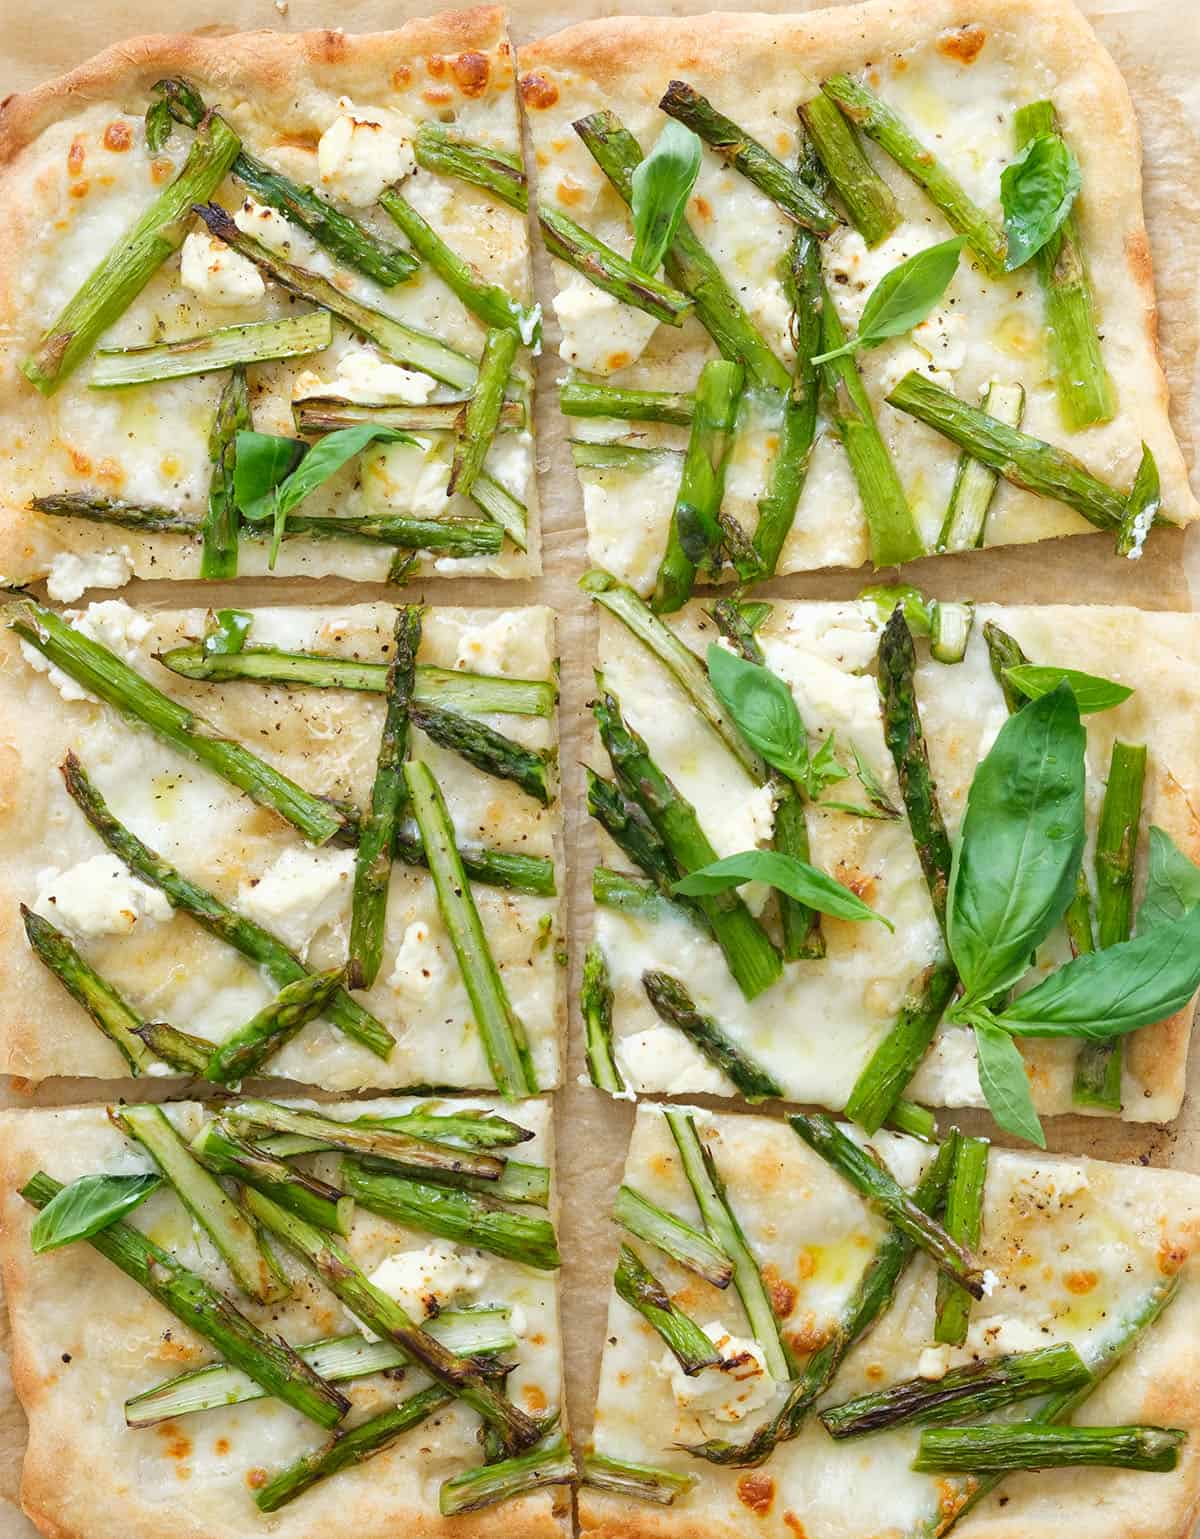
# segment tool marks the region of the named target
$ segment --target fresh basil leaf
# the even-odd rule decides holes
[[[991,749],[975,770],[951,873],[948,903],[948,944],[964,986],[963,1006],[980,1003],[1011,987],[1027,970],[1029,957],[1061,919],[1072,897],[1085,839],[1085,736],[1073,694],[1062,686],[1007,718]]]
[[[1137,937],[1096,952],[1082,954],[1015,999],[997,1018],[999,1024],[1014,1035],[1081,1037],[1100,1041],[1170,1017],[1187,1003],[1200,985],[1200,906],[1176,920],[1156,925]]]
[[[896,336],[909,332],[928,316],[943,295],[954,275],[965,238],[956,236],[917,252],[883,275],[869,296],[860,319],[856,336],[834,350],[815,356],[811,362],[819,364],[862,348],[871,349]]]
[[[162,1178],[155,1174],[131,1175],[91,1175],[80,1178],[61,1189],[40,1212],[32,1225],[31,1242],[33,1251],[39,1254],[94,1235],[137,1207],[162,1184]]]
[[[1123,512],[1116,546],[1117,554],[1131,560],[1140,560],[1145,543],[1161,507],[1161,484],[1156,460],[1149,446],[1143,441],[1141,460]]]
[[[639,164],[633,172],[631,201],[635,240],[631,262],[641,272],[655,276],[676,234],[700,168],[702,147],[699,137],[676,120],[669,118],[650,153]]]
[[[241,652],[253,623],[253,616],[250,612],[233,609],[221,609],[211,616],[203,640],[204,653],[227,655]]]
[[[976,1019],[974,1023],[980,1084],[994,1119],[1001,1128],[1042,1148],[1046,1146],[1044,1131],[1033,1103],[1024,1061],[1015,1043],[1007,1033],[989,1022]]]
[[[234,470],[234,496],[238,507],[244,516],[251,517],[250,509],[261,504],[293,471],[307,452],[307,445],[298,439],[241,429],[236,435]],[[272,515],[269,509],[262,517],[268,518]]]
[[[752,633],[757,632],[767,620],[773,611],[774,604],[764,601],[743,601],[740,605],[741,616]]]
[[[1200,904],[1200,869],[1175,844],[1170,835],[1156,825],[1149,830],[1148,874],[1145,891],[1136,918],[1136,934],[1140,936],[1159,926],[1181,919]]]
[[[905,621],[913,635],[930,636],[932,629],[932,618],[935,601],[929,599],[915,587],[910,585],[875,585],[862,590],[858,596],[859,601],[870,602],[875,606],[880,623],[886,625],[898,604],[903,608]]]
[[[855,921],[876,920],[894,932],[894,927],[888,919],[864,903],[850,890],[823,871],[794,857],[773,850],[750,850],[726,857],[689,874],[673,885],[672,892],[687,896],[706,896],[716,894],[750,881],[762,881],[808,907],[834,917]]]
[[[1048,665],[1022,664],[1002,669],[1003,678],[1028,699],[1036,700],[1065,682],[1075,697],[1080,715],[1089,714],[1113,708],[1128,699],[1134,692],[1132,688],[1104,678],[1076,670]]]
[[[1012,271],[1028,262],[1059,229],[1068,215],[1080,188],[1080,169],[1075,156],[1058,133],[1044,132],[1034,136],[1001,174],[1001,199],[1007,243],[1006,268]]]
[[[166,98],[159,97],[147,109],[144,120],[146,147],[151,154],[157,155],[167,143],[173,130],[173,121]]]
[[[810,799],[816,800],[828,785],[835,784],[850,778],[850,773],[836,759],[836,741],[834,732],[830,734],[809,758],[804,778],[806,791]]]
[[[881,783],[871,767],[863,758],[857,746],[852,744],[851,749],[855,761],[857,778],[862,786],[874,811],[872,814],[864,814],[886,819],[898,819],[901,814],[888,797]]]
[[[791,778],[804,780],[808,765],[807,733],[791,692],[784,681],[764,666],[748,662],[714,643],[708,647],[707,662],[710,681],[720,701],[746,742],[772,766]]]

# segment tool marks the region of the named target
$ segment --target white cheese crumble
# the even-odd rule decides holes
[[[350,901],[355,860],[354,850],[288,848],[260,878],[240,884],[237,903],[242,912],[274,933],[304,959],[317,932],[344,919]]]
[[[477,1294],[487,1274],[488,1262],[478,1251],[459,1251],[444,1242],[434,1241],[422,1249],[396,1252],[385,1259],[370,1275],[371,1282],[400,1305],[418,1324],[445,1308],[453,1301]],[[369,1340],[380,1339],[360,1323],[360,1331]]]
[[[138,645],[151,630],[150,620],[120,599],[92,603],[84,612],[72,619],[73,628],[103,645],[127,662],[134,663],[138,654]],[[49,662],[45,656],[29,642],[22,640],[20,644],[22,654],[28,664],[37,672],[44,674],[65,702],[95,701],[96,697],[63,670]]]
[[[492,674],[504,674],[509,671],[507,660],[515,651],[521,639],[521,633],[530,618],[519,610],[503,611],[487,623],[469,625],[463,630],[457,644],[454,662],[455,669]]]
[[[433,938],[430,925],[421,919],[408,925],[387,983],[393,991],[417,999],[424,999],[445,979],[448,970],[447,962]]]
[[[724,1366],[703,1369],[698,1375],[686,1376],[673,1355],[667,1352],[655,1366],[659,1374],[669,1380],[676,1404],[682,1410],[708,1416],[723,1423],[738,1423],[768,1402],[774,1394],[775,1382],[767,1370],[763,1351],[753,1339],[733,1336],[719,1321],[702,1327],[716,1347]]]
[[[264,297],[265,284],[256,266],[249,260],[206,232],[197,230],[189,233],[182,246],[180,273],[181,283],[206,303],[218,307],[236,307],[254,303]]]
[[[624,1078],[638,1089],[663,1084],[670,1085],[674,1093],[701,1093],[726,1094],[729,1086],[723,1073],[708,1061],[696,1046],[682,1032],[671,1026],[661,1025],[618,1039],[614,1045],[617,1061]]]
[[[527,431],[503,433],[497,436],[487,455],[485,466],[487,472],[514,496],[521,500],[525,499],[529,477],[532,447],[532,437]]]
[[[912,341],[925,353],[938,370],[953,372],[961,368],[966,360],[968,324],[966,316],[955,308],[937,308],[911,331]]]
[[[635,362],[644,351],[658,325],[654,317],[632,306],[626,305],[581,277],[575,277],[554,297],[553,304],[562,332],[559,354],[565,361],[594,374],[609,375]]]
[[[169,920],[173,911],[164,893],[134,877],[116,856],[103,852],[66,870],[51,867],[40,873],[34,911],[81,938],[130,934],[141,921],[155,922]]]
[[[1141,559],[1145,542],[1152,527],[1156,513],[1156,506],[1152,503],[1135,516],[1132,527],[1132,541],[1130,549],[1126,554],[1127,560],[1136,561]]]
[[[979,1079],[977,1051],[973,1031],[964,1027],[941,1027],[910,1086],[910,1093],[916,1098],[926,1098],[934,1103],[949,1106],[980,1106],[985,1103]]]
[[[234,214],[234,222],[242,232],[259,241],[271,251],[301,265],[308,266],[320,249],[307,233],[287,220],[281,212],[269,206],[262,205],[248,196]]]
[[[128,583],[133,573],[133,562],[130,550],[127,546],[117,550],[95,553],[60,552],[53,557],[47,580],[47,592],[55,602],[68,603],[77,599],[90,588],[119,588]]]
[[[354,206],[364,207],[375,203],[384,189],[404,179],[415,169],[415,159],[411,142],[407,136],[385,125],[381,112],[358,107],[346,96],[338,100],[339,114],[320,138],[317,150],[318,169],[322,187]]]
[[[532,346],[537,339],[538,344],[534,351],[534,356],[538,356],[540,352],[539,333],[543,316],[542,308],[540,303],[535,303],[532,308],[522,311],[518,325],[522,343],[526,346]]]
[[[446,514],[453,447],[449,436],[435,438],[415,435],[413,443],[387,443],[372,460],[370,472],[374,484],[381,485],[383,499],[389,509],[422,518],[437,518]]]
[[[917,1376],[923,1379],[934,1381],[942,1379],[948,1373],[950,1349],[944,1346],[930,1346],[923,1349],[918,1360],[917,1369]]]
[[[345,401],[371,404],[425,404],[437,383],[428,375],[387,362],[374,348],[356,347],[347,350],[338,360],[333,380],[324,381],[311,371],[302,371],[293,384],[293,397],[299,399],[311,395],[334,396]]]

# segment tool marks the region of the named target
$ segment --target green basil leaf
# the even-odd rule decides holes
[[[1046,1146],[1044,1132],[1033,1103],[1024,1061],[1016,1045],[1008,1034],[994,1025],[978,1019],[974,1021],[980,1084],[994,1119],[1001,1128],[1042,1148]]]
[[[1073,694],[1062,686],[1007,718],[991,749],[975,770],[951,873],[948,903],[948,943],[964,986],[963,1006],[981,1002],[1012,986],[1027,970],[1029,957],[1061,919],[1072,897],[1085,839],[1085,736]]]
[[[710,681],[720,701],[744,739],[773,767],[792,778],[804,778],[808,763],[807,733],[791,692],[784,681],[764,666],[749,662],[713,643],[708,647],[707,664]]]
[[[888,797],[881,783],[871,767],[863,758],[857,746],[852,744],[851,747],[856,766],[857,777],[874,811],[862,814],[882,819],[898,819],[901,814]]]
[[[883,275],[869,296],[860,319],[856,336],[834,350],[814,357],[812,363],[821,363],[862,348],[872,349],[891,338],[908,332],[926,318],[941,298],[954,276],[965,238],[956,236],[917,252]]]
[[[236,436],[234,470],[234,498],[243,516],[254,518],[249,509],[261,505],[292,472],[307,452],[307,446],[297,439],[240,429]],[[266,520],[273,515],[270,508],[260,516]]]
[[[676,234],[700,168],[702,146],[699,137],[675,119],[669,119],[649,155],[642,160],[633,172],[631,200],[635,242],[631,259],[634,267],[651,276],[655,275]]]
[[[1080,188],[1080,169],[1075,156],[1058,133],[1044,132],[1034,136],[1001,175],[1001,199],[1007,243],[1006,266],[1010,272],[1028,262],[1059,229],[1069,213]]]
[[[1048,665],[1022,664],[1003,669],[1003,677],[1028,699],[1035,700],[1052,691],[1062,683],[1066,683],[1075,697],[1080,715],[1089,714],[1113,708],[1128,699],[1134,692],[1132,688],[1104,678],[1076,670]]]
[[[233,609],[220,609],[211,617],[203,639],[203,649],[205,653],[227,655],[241,652],[253,623],[253,616],[250,612]]]
[[[869,602],[874,605],[881,624],[886,625],[898,604],[903,608],[905,621],[913,635],[929,636],[931,632],[934,601],[928,598],[916,587],[909,585],[875,585],[862,590],[858,596],[860,602]]]
[[[673,885],[672,891],[686,896],[706,896],[716,894],[750,881],[763,881],[800,903],[830,916],[853,921],[876,920],[894,932],[894,927],[886,917],[869,907],[850,890],[823,871],[794,857],[773,850],[750,850],[726,857],[689,874]]]
[[[810,756],[804,780],[807,793],[811,800],[818,798],[827,786],[850,778],[850,772],[839,763],[836,757],[836,742],[834,732],[821,742],[815,753]]]
[[[1159,926],[1181,919],[1200,904],[1200,869],[1175,844],[1169,835],[1159,827],[1151,826],[1149,833],[1148,873],[1145,891],[1136,918],[1136,933],[1140,936]]]
[[[62,1188],[40,1212],[32,1225],[31,1242],[33,1251],[39,1254],[94,1235],[137,1207],[162,1184],[162,1178],[155,1174],[131,1175],[91,1175],[83,1177]]]
[[[1161,484],[1156,460],[1148,445],[1143,441],[1141,459],[1122,516],[1117,542],[1117,554],[1131,560],[1140,560],[1145,543],[1161,507]]]
[[[1083,1037],[1098,1041],[1117,1036],[1169,1017],[1188,1003],[1200,984],[1200,906],[1176,920],[1156,925],[1137,937],[1096,952],[1080,955],[1010,1003],[997,1018],[1001,1027],[1015,1035]]]
[[[146,111],[144,120],[146,147],[151,154],[157,155],[167,143],[173,130],[173,120],[166,98],[160,97],[153,102]]]

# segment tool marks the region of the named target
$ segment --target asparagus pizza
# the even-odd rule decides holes
[[[541,331],[532,295],[521,161],[512,54],[498,6],[411,22],[395,33],[148,37],[120,44],[67,76],[7,101],[0,116],[0,197],[7,212],[0,275],[3,346],[0,577],[11,586],[47,576],[52,596],[70,602],[91,587],[118,587],[130,578],[337,573],[360,580],[398,580],[410,572],[526,576],[541,569],[533,462],[529,358]]]
[[[68,616],[26,599],[4,613],[0,732],[5,772],[1,1063],[21,1077],[190,1075],[220,1086],[258,1072],[338,1090],[363,1086],[493,1088],[518,1097],[558,1083],[562,982],[552,614],[542,607],[492,612],[360,604],[337,611],[306,609],[140,611],[113,599]]]
[[[1105,529],[1124,556],[1137,557],[1155,520],[1185,524],[1196,515],[1156,353],[1153,279],[1141,204],[1137,129],[1129,94],[1116,68],[1070,0],[946,0],[903,6],[880,1],[789,16],[617,17],[579,24],[520,51],[521,90],[538,158],[539,222],[554,267],[561,356],[572,366],[559,389],[583,489],[591,557],[668,613],[684,603],[695,582],[864,563],[885,567],[928,554]],[[959,451],[1005,478],[993,497],[963,497]]]
[[[8,1113],[0,1137],[6,1208],[0,1250],[12,1325],[13,1382],[28,1419],[21,1502],[45,1533],[92,1535],[160,1535],[166,1507],[175,1530],[221,1534],[481,1535],[496,1518],[494,1504],[529,1539],[567,1534],[569,1498],[558,1488],[573,1472],[562,1429],[552,1132],[547,1102],[528,1100],[513,1114],[489,1101],[370,1100],[321,1106],[232,1099],[218,1108],[187,1102]]]
[[[595,715],[599,741],[588,777],[588,805],[603,845],[593,880],[596,943],[585,972],[583,1002],[593,1080],[613,1093],[705,1091],[757,1100],[777,1096],[846,1110],[871,1133],[890,1117],[920,1129],[931,1105],[988,1105],[1008,1131],[1040,1141],[1038,1114],[1080,1110],[1145,1122],[1173,1119],[1182,1102],[1193,997],[1200,979],[1195,683],[1196,617],[1122,609],[933,604],[914,589],[880,589],[853,603],[694,603],[667,623],[627,586],[596,572],[588,580],[601,615]]]
[[[939,1145],[885,1133],[871,1143],[822,1114],[776,1119],[640,1106],[613,1215],[619,1237],[591,1452],[581,1458],[580,1531],[591,1539],[749,1539],[871,1539],[884,1534],[910,1539],[1042,1539],[1069,1522],[1081,1539],[1185,1539],[1200,1502],[1200,1468],[1195,1454],[1198,1298],[1194,1258],[1200,1188],[1194,1175],[998,1150],[950,1129]]]

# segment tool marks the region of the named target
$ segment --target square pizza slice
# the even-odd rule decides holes
[[[1082,1539],[1185,1539],[1200,1502],[1196,1343],[1199,1301],[1194,1254],[1200,1218],[1200,1182],[1191,1174],[989,1148],[953,1130],[939,1148],[887,1133],[870,1145],[822,1114],[781,1119],[640,1106],[614,1215],[621,1230],[590,1455],[582,1460],[581,1531],[590,1539],[892,1539],[1042,1539],[1068,1518]],[[974,1220],[965,1249],[961,1217]]]
[[[199,1074],[218,1084],[259,1072],[330,1088],[497,1087],[518,1096],[558,1083],[563,988],[553,618],[546,608],[483,611],[373,605],[245,611],[141,611],[111,599],[67,617],[27,600],[6,612],[0,715],[4,777],[1,1064],[20,1077]]]
[[[517,67],[536,152],[541,230],[553,263],[561,357],[573,367],[560,388],[583,490],[592,559],[668,612],[679,607],[695,582],[870,563],[880,568],[945,550],[1025,543],[1098,528],[1119,534],[1122,554],[1139,550],[1156,516],[1184,524],[1196,516],[1156,349],[1155,306],[1133,104],[1120,74],[1071,0],[937,0],[921,5],[872,2],[793,15],[623,16],[582,23],[522,48]]]
[[[12,1328],[12,1381],[29,1423],[20,1490],[24,1510],[44,1534],[154,1536],[171,1531],[201,1534],[481,1535],[500,1519],[521,1539],[549,1539],[569,1532],[562,1431],[546,1432],[561,1399],[551,1108],[540,1099],[502,1110],[492,1101],[417,1102],[392,1098],[320,1106],[233,1100],[217,1114],[193,1102],[8,1112],[0,1125],[0,1159],[5,1191],[0,1255]]]
[[[90,587],[117,588],[130,578],[332,573],[375,582],[418,565],[429,574],[527,576],[541,570],[527,349],[537,343],[512,53],[499,6],[413,21],[394,32],[155,36],[123,42],[62,78],[7,101],[0,116],[0,196],[7,232],[0,258],[3,347],[0,572],[10,585],[48,577],[52,596],[69,603]]]
[[[771,1095],[846,1110],[870,1132],[914,1099],[936,1105],[1004,1107],[997,1083],[1022,1099],[1026,1120],[1008,1116],[1009,1129],[1037,1137],[1033,1112],[1117,1114],[1134,1121],[1169,1120],[1181,1107],[1199,955],[1191,928],[1200,923],[1195,662],[1200,642],[1196,616],[1120,608],[933,604],[911,588],[841,603],[724,601],[661,620],[629,587],[599,586],[599,735],[587,795],[603,846],[593,882],[596,948],[583,997],[597,1080],[613,1091]]]

